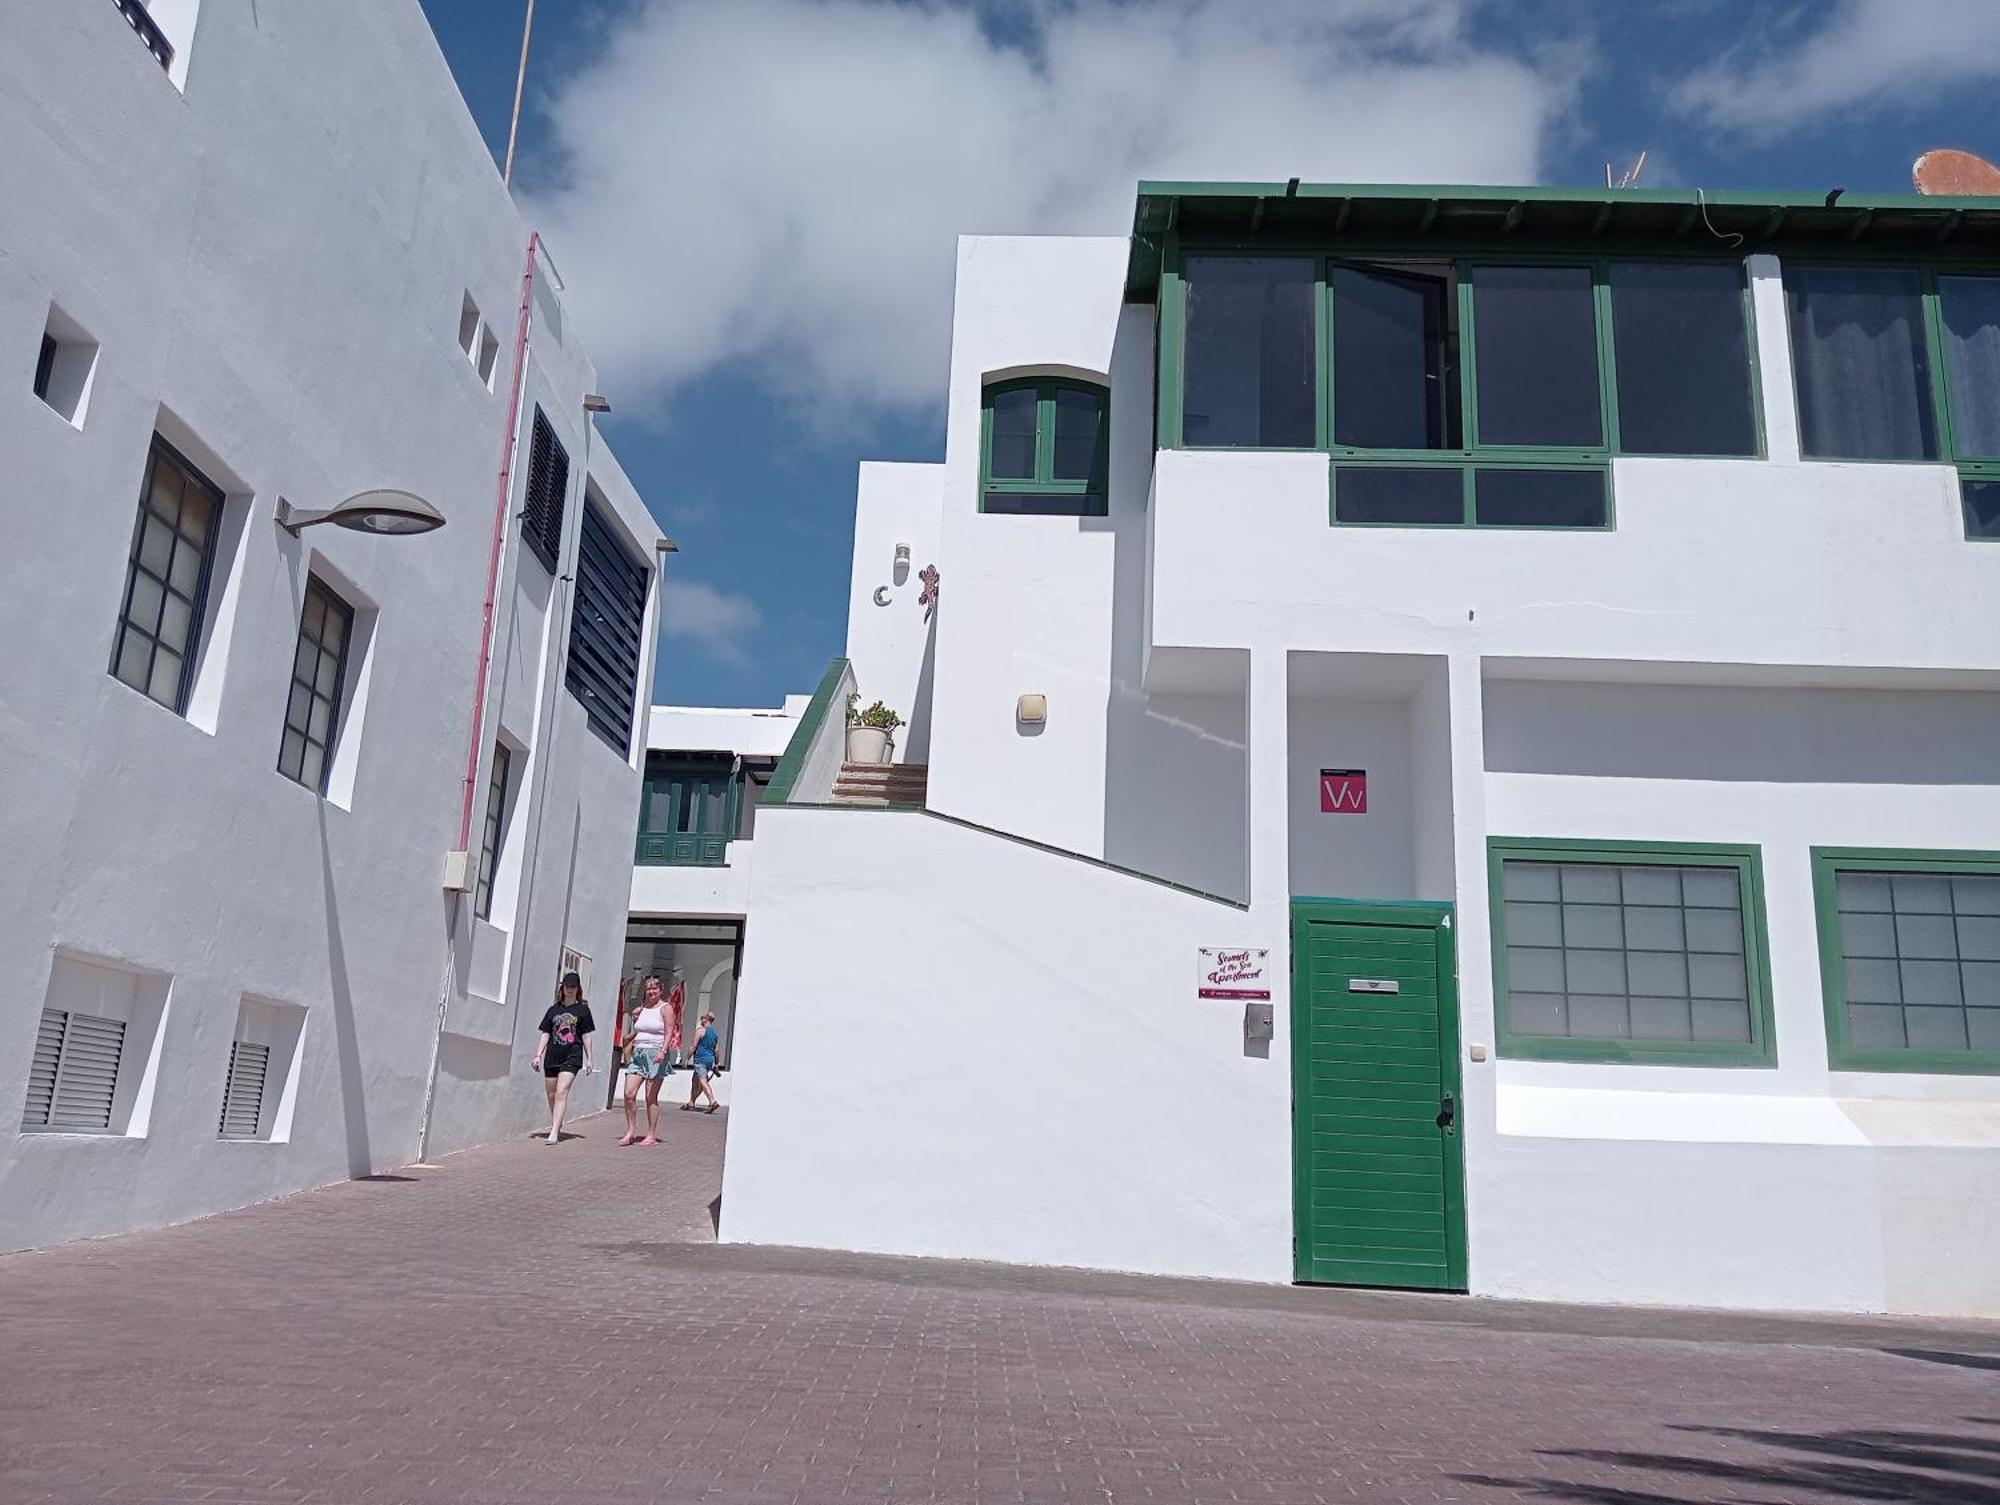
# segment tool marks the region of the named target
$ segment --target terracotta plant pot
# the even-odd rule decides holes
[[[851,764],[882,765],[890,762],[894,744],[892,734],[886,729],[855,725],[846,730],[846,757]]]

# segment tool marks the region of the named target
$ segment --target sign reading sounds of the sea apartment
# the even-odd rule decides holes
[[[1200,948],[1198,996],[1203,999],[1269,1001],[1272,997],[1269,981],[1269,950],[1265,948],[1226,949],[1222,948]]]

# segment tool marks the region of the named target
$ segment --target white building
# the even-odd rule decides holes
[[[1981,200],[1289,185],[1142,184],[1131,238],[969,238],[960,242],[944,463],[863,468],[849,637],[761,807],[721,1228],[725,1239],[1225,1277],[1416,1286],[1515,1296],[1782,1308],[2000,1314],[2000,341],[2000,202]],[[847,688],[902,708],[930,780],[927,812],[829,808]],[[942,577],[934,619],[917,595],[926,564]]]
[[[414,0],[360,7],[96,0],[12,7],[0,66],[0,300],[0,406],[17,546],[0,566],[0,763],[8,860],[0,877],[0,952],[13,983],[0,1003],[8,1132],[0,1141],[0,1248],[168,1221],[399,1165],[533,1124],[547,1111],[526,1062],[564,959],[616,978],[643,743],[636,694],[649,681],[662,539],[585,412],[596,378],[565,313],[557,273],[514,210]],[[300,517],[377,488],[415,494],[446,522],[426,537],[381,536]]]

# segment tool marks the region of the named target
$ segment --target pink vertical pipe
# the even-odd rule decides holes
[[[540,234],[531,231],[522,280],[504,443],[499,467],[495,515],[484,602],[482,628],[463,788],[461,819],[456,850],[467,851],[473,817],[478,762],[482,751],[484,703],[491,659],[497,588],[507,529],[513,460],[517,449],[521,398],[525,373],[525,352],[529,334],[534,280]]]

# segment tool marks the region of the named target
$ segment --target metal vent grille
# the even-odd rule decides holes
[[[127,1022],[78,1013],[44,1009],[37,1038],[23,1125],[72,1132],[110,1132]]]
[[[219,1127],[219,1136],[226,1139],[253,1139],[259,1137],[262,1102],[269,1061],[269,1045],[237,1040],[232,1045]]]
[[[45,1009],[41,1013],[34,1047],[26,1101],[22,1122],[24,1127],[45,1127],[49,1124],[61,1054],[62,1039],[68,1016],[66,1011]]]

